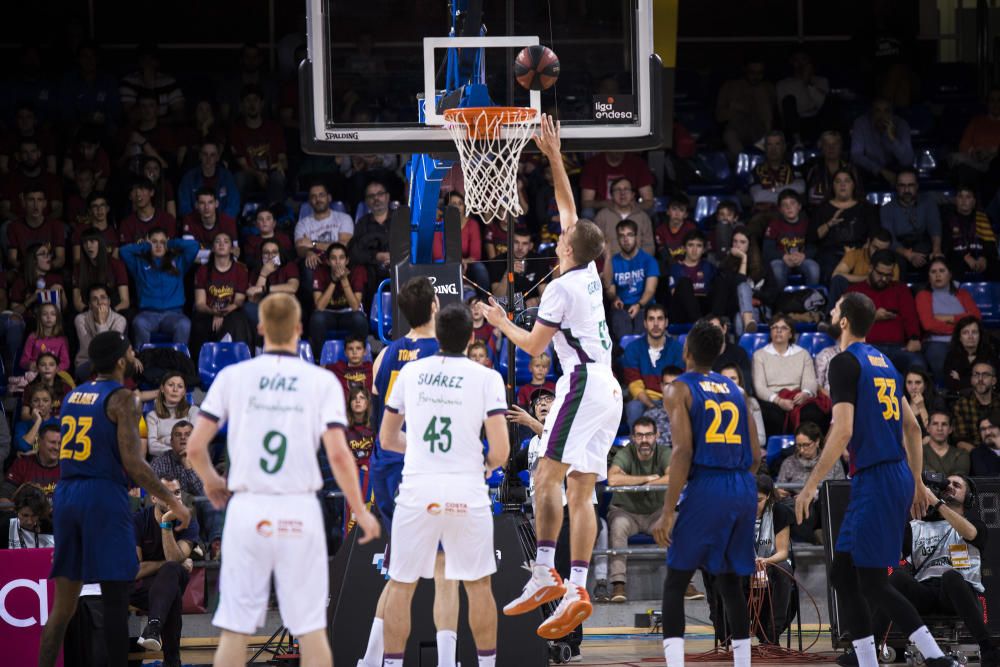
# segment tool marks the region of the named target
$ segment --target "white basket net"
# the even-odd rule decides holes
[[[522,215],[523,211],[519,202],[517,187],[518,164],[522,151],[532,136],[537,113],[534,109],[517,107],[478,107],[449,109],[444,112],[445,124],[458,149],[465,183],[465,203],[468,212],[478,214],[486,224],[497,218]]]

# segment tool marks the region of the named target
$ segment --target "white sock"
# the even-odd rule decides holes
[[[438,667],[455,667],[457,635],[455,631],[443,630],[436,633],[436,639],[438,659]]]
[[[916,646],[926,660],[942,657],[943,653],[926,626],[921,626],[909,636],[909,640]]]
[[[750,667],[751,661],[751,641],[748,637],[743,639],[732,639],[734,667]]]
[[[403,667],[403,655],[399,654],[398,656],[392,656],[386,655],[384,659],[384,667]]]
[[[554,569],[555,565],[554,561],[556,548],[555,545],[543,544],[539,543],[537,547],[536,565]]]
[[[859,639],[853,640],[852,642],[858,662],[859,667],[879,667],[876,652],[874,637],[873,634]]]
[[[495,667],[496,659],[496,649],[488,651],[478,651],[478,667]]]
[[[589,567],[584,565],[574,565],[571,567],[570,582],[586,589]]]
[[[667,667],[684,667],[684,641],[683,637],[671,637],[663,640],[664,655]]]
[[[373,620],[367,647],[363,660],[365,664],[371,667],[377,667],[382,665],[384,648],[383,639],[383,619],[375,617]]]

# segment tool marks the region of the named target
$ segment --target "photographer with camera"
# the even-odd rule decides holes
[[[996,667],[1000,662],[1000,654],[991,642],[978,598],[985,590],[982,579],[982,566],[987,540],[987,528],[978,516],[975,484],[967,477],[958,474],[945,477],[939,473],[923,472],[930,509],[923,519],[910,521],[905,530],[903,551],[912,568],[894,570],[889,582],[911,602],[921,615],[932,614],[956,615],[963,620],[969,633],[980,646],[982,667]],[[888,618],[879,612],[875,617],[876,637],[884,637],[889,623]]]

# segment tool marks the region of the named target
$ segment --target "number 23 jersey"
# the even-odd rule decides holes
[[[737,385],[729,379],[715,372],[704,374],[688,371],[675,380],[686,384],[691,393],[692,400],[689,413],[691,422],[693,454],[693,470],[699,467],[731,470],[746,471],[750,468],[753,458],[746,405],[743,393]]]
[[[344,428],[346,423],[346,405],[340,382],[332,372],[302,360],[292,354],[270,352],[223,369],[212,384],[201,406],[200,416],[229,426],[227,435],[229,462],[228,488],[232,491],[265,494],[297,494],[314,492],[323,487],[317,456],[322,436],[328,428]]]
[[[399,373],[392,392],[386,403],[386,410],[404,415],[406,426],[406,449],[403,472],[404,484],[421,476],[449,474],[464,475],[482,485],[484,478],[484,458],[480,432],[486,417],[506,413],[507,405],[503,381],[499,373],[476,363],[461,355],[448,355],[440,352],[432,356],[408,363]]]

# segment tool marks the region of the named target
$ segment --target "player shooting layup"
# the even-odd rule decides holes
[[[592,608],[586,588],[587,573],[597,532],[592,496],[597,478],[607,476],[607,456],[621,420],[622,400],[620,387],[611,370],[611,341],[605,319],[601,280],[593,262],[604,250],[604,235],[593,222],[577,218],[571,187],[562,160],[558,127],[550,116],[543,114],[535,142],[551,164],[562,230],[556,249],[561,274],[543,293],[535,325],[530,333],[511,323],[492,297],[489,304],[479,304],[486,319],[513,343],[533,356],[543,352],[553,339],[563,372],[556,385],[556,397],[542,433],[544,456],[539,462],[536,475],[536,511],[537,555],[532,574],[521,595],[503,609],[507,615],[523,614],[549,601],[563,597],[556,610],[538,629],[538,635],[548,639],[562,638],[590,616]],[[554,568],[556,542],[562,522],[562,486],[565,478],[571,528],[571,581],[565,583]]]
[[[390,560],[389,573],[392,582],[386,607],[384,666],[402,667],[406,643],[409,634],[412,597],[419,579],[434,577],[439,542],[445,553],[445,577],[463,582],[469,599],[469,621],[478,651],[479,667],[493,667],[496,659],[497,618],[490,577],[496,571],[492,509],[485,478],[483,450],[479,435],[484,424],[490,449],[486,463],[489,471],[507,462],[509,451],[506,421],[507,402],[501,375],[467,358],[464,353],[474,331],[469,307],[455,302],[443,308],[436,316],[436,333],[441,349],[436,355],[408,363],[399,373],[383,414],[380,438],[384,449],[405,453],[403,475],[392,523],[392,552],[398,555]]]
[[[878,667],[870,609],[881,608],[899,630],[915,644],[929,667],[957,666],[956,659],[944,655],[912,605],[888,580],[887,568],[898,565],[908,513],[921,519],[928,509],[928,495],[922,480],[922,444],[920,427],[902,391],[902,378],[885,355],[864,341],[876,318],[876,308],[869,297],[853,292],[840,299],[830,314],[834,327],[841,329],[837,348],[842,351],[830,361],[829,376],[834,416],[822,455],[795,501],[796,516],[799,523],[809,515],[809,506],[827,473],[848,449],[852,469],[851,496],[836,543],[830,577],[850,633],[860,667]]]
[[[261,301],[259,330],[265,339],[264,354],[221,370],[208,392],[188,444],[188,456],[214,506],[221,509],[230,494],[222,540],[224,557],[220,575],[220,602],[212,623],[222,629],[214,664],[227,667],[245,664],[248,638],[264,623],[272,572],[283,622],[300,642],[304,665],[332,665],[326,631],[328,568],[324,523],[317,493],[323,486],[317,455],[321,439],[335,477],[364,533],[363,543],[379,535],[378,521],[366,510],[359,486],[356,466],[345,439],[345,401],[339,380],[330,372],[298,358],[297,345],[302,332],[300,305],[292,295],[275,293]],[[230,465],[227,483],[212,467],[207,448],[221,425],[229,422],[228,445]]]

